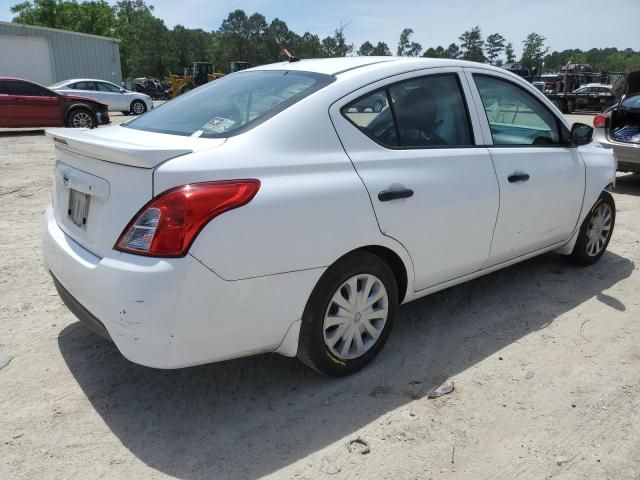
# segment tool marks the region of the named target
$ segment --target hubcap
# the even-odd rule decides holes
[[[365,274],[360,274],[350,278],[337,289],[329,303],[324,319],[323,330],[325,343],[333,355],[344,360],[357,359],[374,346],[383,330],[387,320],[389,303],[388,295],[383,283],[375,275]]]
[[[88,113],[83,112],[79,112],[74,116],[73,121],[73,127],[78,128],[91,128],[92,124],[92,119]]]
[[[610,234],[612,225],[612,211],[610,205],[603,203],[598,206],[592,216],[587,229],[586,253],[590,256],[596,256],[602,251]]]
[[[133,106],[134,113],[138,114],[142,114],[143,113],[145,108],[143,104],[139,102],[135,102]]]

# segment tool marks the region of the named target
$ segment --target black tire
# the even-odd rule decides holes
[[[130,109],[130,113],[134,115],[140,115],[146,112],[147,110],[146,104],[143,101],[139,100],[134,100],[131,104]]]
[[[94,114],[89,109],[83,108],[76,108],[72,110],[68,116],[67,123],[67,127],[72,128],[87,128],[92,129],[97,127],[97,122]]]
[[[185,93],[186,93],[194,88],[193,86],[189,84],[186,84],[181,87],[180,86],[179,93],[177,94],[181,95]]]
[[[396,315],[399,296],[397,282],[393,273],[389,266],[377,256],[368,252],[361,251],[345,256],[329,268],[322,276],[310,296],[303,314],[297,356],[304,364],[321,373],[332,376],[346,376],[361,369],[374,359],[386,342]],[[334,305],[332,299],[335,294],[352,276],[369,274],[377,278],[386,290],[387,317],[377,338],[370,337],[371,344],[365,352],[358,357],[350,359],[340,358],[330,351],[330,347],[326,344],[324,326],[325,315]],[[367,340],[364,326],[361,335]],[[354,323],[359,320],[354,317]]]
[[[616,216],[615,201],[610,193],[603,191],[587,215],[580,228],[577,240],[572,253],[563,257],[569,262],[576,265],[585,266],[591,265],[598,261],[606,251],[614,229]],[[596,252],[589,250],[589,236],[592,231],[594,218],[596,218],[601,209],[605,210],[607,205],[610,213],[609,228],[606,239]]]
[[[380,100],[376,100],[372,108],[373,112],[377,113],[381,112],[384,107],[384,105],[382,101]]]
[[[361,113],[365,111],[365,107],[356,107],[357,112]]]

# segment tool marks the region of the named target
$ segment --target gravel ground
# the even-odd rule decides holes
[[[375,363],[358,375],[339,380],[320,377],[293,360],[271,354],[176,371],[157,371],[129,363],[108,343],[81,326],[59,300],[50,278],[41,268],[40,245],[42,214],[50,198],[53,157],[52,143],[39,132],[0,132],[0,465],[0,479],[256,479],[374,479],[483,478],[640,479],[640,274],[640,176],[619,176],[616,194],[618,220],[609,250],[593,268],[575,268],[551,253],[401,307],[394,334]],[[430,400],[425,393],[444,382],[455,382],[454,393]],[[346,445],[359,436],[371,449],[364,455],[361,444]]]

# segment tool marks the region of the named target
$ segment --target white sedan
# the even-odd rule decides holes
[[[52,205],[46,210],[44,261],[65,304],[90,328],[113,341],[124,356],[134,362],[156,368],[178,368],[265,352],[294,356],[320,372],[336,376],[353,373],[371,361],[384,345],[399,305],[552,250],[578,265],[593,264],[605,253],[615,223],[615,204],[607,190],[614,185],[616,165],[612,152],[591,141],[592,127],[568,123],[542,93],[512,73],[483,64],[439,59],[356,57],[280,63],[238,72],[201,87],[125,124],[94,130],[50,129],[57,157]],[[381,111],[357,111],[369,95],[387,98]]]
[[[110,111],[119,111],[125,114],[131,113],[137,115],[142,114],[149,110],[153,109],[153,102],[150,96],[142,93],[127,90],[112,83],[103,80],[93,79],[70,79],[50,86],[49,88],[58,92],[79,95],[87,98],[91,98],[107,105]]]

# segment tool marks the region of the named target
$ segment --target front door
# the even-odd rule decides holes
[[[568,240],[576,227],[583,198],[585,182],[585,166],[576,148],[566,146],[569,132],[559,119],[536,95],[533,91],[517,84],[507,76],[477,69],[468,71],[468,77],[480,105],[486,115],[480,117],[485,129],[489,130],[493,145],[489,148],[500,187],[500,209],[496,225],[488,267]]]
[[[127,97],[120,91],[121,89],[115,85],[105,82],[95,82],[102,102],[108,105],[109,110],[116,111],[129,111],[130,105],[128,104]]]
[[[466,100],[470,91],[459,69],[449,68],[407,73],[372,85],[350,95],[331,107],[331,117],[346,151],[367,188],[381,231],[403,244],[411,256],[415,272],[415,290],[420,290],[478,270],[487,261],[499,203],[499,191],[489,151],[481,146],[479,123],[475,110],[469,112]]]

